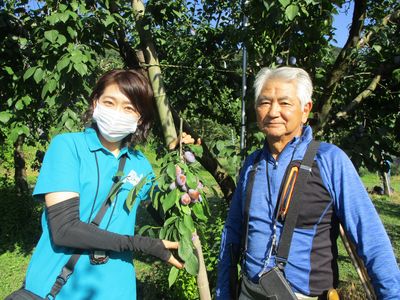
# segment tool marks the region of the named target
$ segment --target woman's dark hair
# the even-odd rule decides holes
[[[89,99],[89,107],[85,114],[84,118],[86,123],[91,122],[91,126],[96,125],[92,123],[93,107],[93,102],[99,99],[107,87],[113,84],[117,84],[120,90],[131,102],[140,115],[140,117],[137,129],[135,133],[130,135],[122,141],[123,143],[134,144],[140,143],[146,138],[152,121],[154,117],[154,112],[153,91],[147,79],[140,71],[116,69],[106,72],[97,82]]]

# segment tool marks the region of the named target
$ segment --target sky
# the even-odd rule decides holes
[[[335,33],[335,38],[337,41],[337,43],[331,43],[334,45],[338,47],[343,47],[345,43],[347,40],[349,31],[349,27],[351,23],[354,6],[354,4],[352,0],[350,4],[345,4],[342,8],[338,9],[339,14],[334,16],[333,25],[336,28]]]

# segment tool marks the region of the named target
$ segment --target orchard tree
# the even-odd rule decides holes
[[[119,15],[111,13],[108,7],[101,3],[91,3],[84,1],[68,1],[64,3],[56,1],[37,2],[37,7],[28,6],[28,1],[4,1],[0,17],[0,34],[5,37],[0,43],[1,60],[0,79],[2,86],[0,90],[1,102],[0,122],[5,125],[1,130],[1,138],[14,145],[15,169],[15,180],[17,188],[27,192],[27,185],[22,148],[24,143],[31,145],[45,144],[49,138],[49,134],[65,130],[75,130],[81,127],[81,115],[87,106],[86,100],[99,70],[110,68],[109,64],[119,60],[103,59],[119,50],[118,39],[114,37],[114,29],[117,23],[123,25],[126,20]]]
[[[81,126],[79,117],[87,105],[85,101],[98,73],[115,66],[153,68],[154,64],[137,54],[146,53],[146,44],[140,36],[144,32],[153,45],[153,53],[157,54],[157,63],[160,67],[166,97],[163,103],[171,106],[175,119],[183,115],[217,152],[235,146],[240,125],[241,65],[242,45],[246,46],[248,57],[247,80],[250,88],[256,72],[262,67],[291,63],[309,70],[315,84],[315,107],[312,121],[317,137],[343,145],[350,139],[355,139],[364,152],[350,153],[357,166],[364,165],[376,170],[383,156],[398,155],[399,116],[396,109],[381,109],[398,105],[398,46],[399,3],[394,0],[387,0],[378,5],[375,1],[355,0],[353,18],[347,43],[339,51],[330,44],[334,37],[333,16],[339,8],[351,2],[343,0],[215,1],[182,1],[163,0],[146,2],[146,12],[143,23],[137,22],[131,3],[120,1],[74,1],[37,1],[33,6],[27,1],[2,1],[0,29],[4,38],[0,43],[1,59],[0,79],[2,83],[0,121],[3,125],[1,131],[2,139],[14,144],[17,158],[23,158],[21,144],[46,143],[50,132],[75,129]],[[204,151],[201,161],[217,179],[228,199],[234,187],[233,182],[209,151]],[[253,95],[249,87],[246,97],[249,133],[254,129]],[[16,161],[16,174],[23,174],[23,164]],[[364,141],[372,147],[369,153],[363,145]],[[248,24],[242,24],[243,15],[248,16]],[[229,139],[224,146],[215,140]]]

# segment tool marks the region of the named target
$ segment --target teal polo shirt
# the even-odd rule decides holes
[[[88,127],[84,132],[60,134],[53,139],[45,156],[33,194],[36,199],[44,199],[44,195],[51,192],[75,192],[80,194],[80,219],[85,222],[89,220],[91,209],[94,204],[93,219],[110,190],[113,182],[112,178],[117,173],[120,157],[126,153],[127,157],[124,173],[127,177],[110,208],[105,215],[99,227],[109,231],[125,235],[134,235],[134,231],[137,207],[141,201],[147,199],[149,191],[154,174],[150,164],[144,155],[139,151],[128,148],[122,148],[117,158],[102,145],[95,130]],[[109,261],[102,265],[91,265],[88,253],[84,253],[77,262],[74,272],[58,294],[57,300],[69,299],[136,299],[136,285],[135,272],[133,264],[133,253],[129,252],[116,253],[111,251]],[[43,297],[50,292],[51,288],[60,272],[71,256],[73,249],[55,246],[51,239],[47,220],[46,211],[42,216],[42,225],[43,233],[35,250],[28,268],[25,288]],[[125,201],[128,194],[141,177],[148,177],[147,183],[139,192],[131,212],[127,209]],[[98,173],[95,156],[97,155]]]

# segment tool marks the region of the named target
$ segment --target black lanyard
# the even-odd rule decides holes
[[[55,282],[52,287],[50,292],[46,295],[45,299],[55,299],[57,294],[59,293],[61,289],[66,283],[71,274],[73,273],[75,265],[83,252],[84,251],[80,249],[74,251],[74,253],[63,267],[60,274],[57,277]],[[96,215],[94,219],[91,223],[99,227],[99,225],[111,203],[110,199],[110,194],[114,186],[119,180],[119,176],[117,176],[121,171],[122,173],[126,162],[127,156],[125,153],[120,159],[117,174],[113,178],[114,183],[111,188],[109,193],[103,203],[99,211]],[[96,195],[94,200],[93,207],[96,200],[97,194],[96,190]],[[96,162],[98,168],[97,156],[96,157]],[[98,183],[99,185],[99,172],[98,174]],[[98,189],[98,184],[96,188]]]

